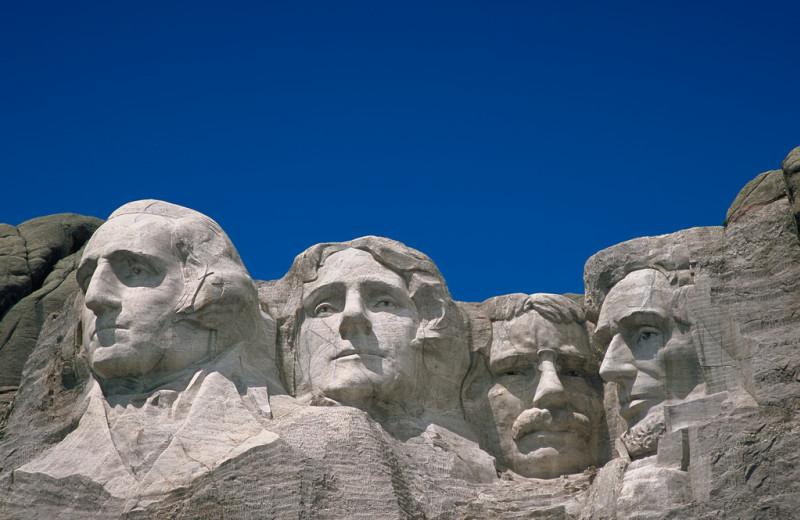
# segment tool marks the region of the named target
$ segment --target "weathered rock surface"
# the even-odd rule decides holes
[[[7,406],[16,394],[25,362],[34,348],[42,326],[49,315],[60,311],[66,299],[78,289],[73,274],[80,256],[79,250],[101,223],[100,219],[72,214],[58,214],[30,220],[15,227],[7,224],[0,224],[0,407],[0,436],[2,434]]]
[[[790,209],[794,218],[795,229],[800,239],[800,146],[790,152],[782,163],[782,171],[787,191]]]
[[[587,261],[585,272],[587,314],[597,316],[611,289],[630,272],[651,268],[667,274],[675,287],[690,287],[681,305],[685,311],[703,378],[704,390],[666,407],[666,431],[655,454],[629,464],[624,456],[614,465],[608,464],[595,481],[593,494],[596,498],[591,510],[593,517],[680,518],[792,518],[799,505],[797,455],[787,444],[797,447],[800,374],[797,327],[800,304],[800,247],[795,232],[793,217],[780,172],[766,172],[745,187],[729,212],[728,227],[695,228],[664,236],[635,239],[600,252]],[[615,496],[617,500],[601,502],[600,496]]]
[[[0,446],[0,518],[794,518],[800,509],[800,148],[792,151],[781,169],[761,174],[745,186],[727,213],[726,226],[690,229],[655,237],[641,237],[598,252],[585,263],[585,295],[501,295],[481,303],[453,302],[436,267],[425,255],[388,239],[365,237],[344,243],[320,244],[299,255],[289,274],[280,280],[252,284],[226,241],[220,250],[233,263],[211,265],[192,256],[225,234],[204,216],[210,235],[172,234],[162,248],[146,249],[166,239],[157,225],[141,243],[145,257],[161,256],[163,267],[176,259],[202,276],[166,271],[143,284],[124,276],[140,276],[148,267],[127,260],[112,272],[103,270],[117,260],[122,247],[97,247],[115,242],[95,237],[86,252],[77,252],[85,240],[29,253],[35,228],[1,229],[0,248],[13,301],[0,325],[10,318],[35,324],[26,338],[36,344],[14,355],[25,365],[7,387],[19,386]],[[109,366],[101,355],[128,333],[98,336],[91,332],[121,317],[151,313],[153,302],[172,312],[173,291],[157,292],[165,284],[200,283],[180,292],[180,308],[195,312],[189,332],[173,333],[179,318],[160,329],[137,329],[139,338],[162,334],[158,343],[176,351],[147,369],[119,358]],[[127,210],[155,215],[155,220],[193,211],[157,202],[134,203],[108,221],[122,223]],[[209,344],[192,335],[231,339],[231,347],[187,367],[181,363]],[[203,298],[222,304],[200,313]],[[110,384],[108,378],[133,370],[129,378]],[[135,423],[136,436],[114,428]],[[81,264],[81,291],[72,273]],[[125,393],[134,386],[141,400],[127,398]],[[110,322],[105,311],[121,304]],[[185,237],[173,250],[172,236]],[[253,323],[262,335],[247,335]]]

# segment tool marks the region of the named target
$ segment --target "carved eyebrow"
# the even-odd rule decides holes
[[[307,294],[304,294],[302,298],[302,305],[305,306],[313,305],[320,300],[330,297],[340,292],[344,289],[344,282],[336,281],[320,286],[316,287]]]
[[[514,353],[490,359],[489,367],[492,374],[497,375],[512,368],[532,366],[538,361],[538,353],[529,351],[516,351]]]
[[[164,262],[160,257],[143,252],[124,249],[118,249],[106,255],[110,260],[127,259],[143,260],[155,266],[159,266]]]
[[[387,294],[400,296],[410,300],[410,296],[408,295],[408,291],[404,286],[400,286],[388,283],[382,280],[376,280],[366,279],[361,283],[367,295],[371,296],[377,293],[387,293]]]
[[[97,266],[99,258],[105,257],[112,262],[130,260],[134,260],[146,263],[150,267],[157,270],[164,270],[164,260],[158,256],[143,252],[124,249],[117,249],[107,254],[95,255],[83,259],[76,272],[76,279],[79,285],[83,289],[86,281],[93,273]]]
[[[637,311],[623,317],[618,320],[619,325],[625,327],[633,327],[645,325],[655,326],[664,329],[668,324],[669,318],[654,311],[646,310],[644,311]]]

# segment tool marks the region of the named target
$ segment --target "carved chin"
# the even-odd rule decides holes
[[[108,347],[100,347],[95,349],[92,356],[91,363],[92,370],[100,377],[104,379],[108,379],[122,377],[142,377],[152,370],[157,361],[157,358],[151,359],[138,353],[135,349],[125,345],[115,345]]]
[[[589,457],[587,453],[574,444],[578,440],[572,437],[568,439],[562,439],[558,448],[554,446],[540,446],[526,453],[516,453],[508,457],[507,464],[510,469],[521,476],[532,478],[552,478],[581,471],[590,465]],[[527,446],[519,446],[523,449],[527,449]]]

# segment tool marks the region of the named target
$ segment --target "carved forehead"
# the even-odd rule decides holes
[[[626,317],[638,313],[650,313],[664,317],[671,316],[671,303],[674,296],[674,291],[665,275],[655,269],[644,269],[630,273],[610,290],[602,305],[598,322],[598,329],[604,329],[612,326]]]
[[[88,260],[100,258],[121,250],[158,257],[164,259],[177,259],[172,247],[172,232],[174,225],[168,218],[152,215],[141,215],[127,214],[112,219],[101,225],[88,242],[82,258],[82,263]]]
[[[195,210],[163,201],[151,199],[128,202],[115,210],[109,217],[109,221],[121,216],[127,215],[144,216],[158,216],[170,219],[182,219],[187,218],[202,220],[206,226],[212,228],[216,231],[222,230],[215,221],[207,216]]]
[[[518,316],[510,320],[493,322],[493,339],[490,352],[490,365],[503,364],[509,357],[535,357],[537,352],[542,349],[552,349],[563,355],[576,356],[587,359],[591,354],[586,330],[582,325],[575,322],[565,323],[555,323],[546,319],[537,312],[533,311]]]
[[[311,291],[318,287],[339,283],[348,285],[362,283],[368,281],[377,281],[400,288],[407,289],[403,278],[397,273],[389,269],[374,259],[370,253],[356,249],[349,248],[332,254],[326,258],[318,270],[316,280],[309,282],[305,284],[305,292]]]

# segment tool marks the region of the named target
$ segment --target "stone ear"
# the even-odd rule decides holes
[[[212,273],[205,278],[189,295],[192,304],[185,309],[184,314],[189,318],[207,328],[216,329],[236,318],[242,309],[242,302],[247,300],[247,296],[238,291],[236,285],[223,280]]]
[[[440,285],[422,284],[416,288],[412,297],[419,315],[420,323],[415,341],[422,341],[422,340],[441,336],[441,330],[446,327],[445,318],[447,307],[446,300]]]

